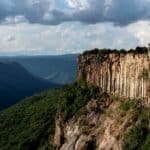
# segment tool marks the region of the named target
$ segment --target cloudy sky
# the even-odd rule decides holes
[[[87,49],[96,48],[94,47],[103,48],[127,48],[127,49],[135,47],[139,45],[147,45],[150,41],[150,0],[0,0],[0,55],[21,55],[54,54],[77,53],[81,52]]]

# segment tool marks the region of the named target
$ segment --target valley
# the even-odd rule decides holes
[[[0,110],[1,110],[16,103],[20,100],[27,97],[38,93],[42,91],[47,90],[50,88],[57,88],[61,87],[66,84],[68,84],[74,81],[76,76],[77,66],[76,60],[77,56],[77,54],[72,55],[70,54],[71,55],[49,56],[20,56],[4,57],[0,57]]]

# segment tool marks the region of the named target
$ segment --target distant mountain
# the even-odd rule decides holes
[[[51,82],[58,84],[64,84],[69,83],[75,80],[76,76],[77,65],[76,61],[77,61],[78,54],[70,54],[68,55],[49,56],[28,56],[10,57],[0,57],[0,60],[5,62],[17,62],[21,64],[23,66],[31,73],[42,78],[47,79]]]
[[[19,100],[27,96],[29,96],[39,92],[47,89],[51,87],[55,87],[58,85],[49,82],[45,80],[35,76],[30,73],[23,67],[20,64],[16,63],[0,63],[0,110],[9,106],[15,103]]]

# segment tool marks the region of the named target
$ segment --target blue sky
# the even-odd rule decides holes
[[[117,49],[126,48],[133,48],[139,45],[141,46],[146,45],[150,42],[150,0],[80,0],[10,0],[0,0],[0,55],[36,55],[40,54],[45,55],[49,54],[54,55],[58,54],[75,53],[83,52],[84,50],[91,49],[96,47],[101,48],[119,48]]]

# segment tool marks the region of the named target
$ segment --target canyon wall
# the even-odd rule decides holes
[[[96,85],[102,89],[102,91],[113,94],[115,94],[119,95],[123,97],[136,98],[143,98],[147,101],[146,102],[150,103],[150,49],[149,49],[145,47],[139,47],[134,50],[127,51],[121,50],[123,51],[109,50],[100,50],[96,49],[91,51],[88,51],[78,57],[78,80],[83,80],[90,84]]]

